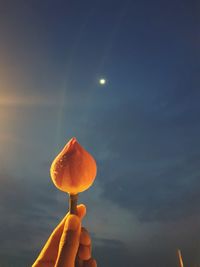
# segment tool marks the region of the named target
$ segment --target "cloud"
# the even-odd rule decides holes
[[[125,171],[124,173],[121,172],[117,174],[116,172],[112,173],[112,178],[106,181],[103,181],[104,185],[104,191],[103,195],[121,206],[126,208],[138,216],[140,220],[159,220],[163,221],[180,219],[198,212],[198,207],[200,203],[200,198],[198,193],[200,172],[198,167],[200,162],[197,154],[195,160],[191,161],[190,159],[178,162],[176,161],[169,161],[169,164],[159,166],[159,162],[152,161],[149,167],[149,163],[143,162],[140,168]],[[113,184],[117,184],[116,185],[113,191]]]
[[[1,252],[1,256],[6,255],[10,257],[17,257],[17,255],[29,254],[33,251],[40,248],[42,244],[47,238],[50,232],[62,216],[62,208],[64,204],[58,203],[56,195],[57,193],[50,184],[42,183],[42,179],[39,185],[24,178],[20,178],[1,172],[0,179],[1,183],[0,192],[0,223],[1,227],[0,231],[1,241],[0,248]]]
[[[47,180],[36,177],[28,179],[21,177],[14,176],[6,172],[1,172],[0,177],[1,184],[0,191],[0,223],[1,227],[0,232],[1,239],[0,252],[0,257],[7,267],[11,259],[21,266],[27,266],[27,264],[34,260],[50,234],[54,228],[65,214],[68,208],[67,199],[66,195],[55,188],[48,178]],[[88,207],[88,215],[84,222],[84,226],[86,226],[94,239],[93,246],[106,243],[112,247],[115,238],[119,238],[115,245],[116,246],[126,240],[128,233],[124,226],[124,220],[131,220],[132,216],[129,216],[126,211],[121,210],[111,203],[110,208],[111,216],[105,211],[105,207],[109,205],[109,201],[100,200],[99,195],[100,189],[98,183],[90,192],[86,192],[80,196],[79,203],[83,202]],[[117,221],[114,226],[113,220]],[[19,255],[25,255],[20,258]]]
[[[145,99],[150,95],[150,91],[147,95],[138,94],[136,99],[130,98],[126,95],[121,98],[119,103],[116,102],[112,107],[107,107],[103,114],[100,112],[95,113],[96,123],[93,128],[88,119],[88,131],[94,132],[90,139],[90,146],[95,148],[99,169],[99,180],[103,189],[102,196],[118,205],[122,208],[126,209],[138,217],[140,221],[168,221],[179,220],[197,213],[200,200],[198,192],[199,182],[199,160],[200,156],[199,147],[199,139],[200,129],[196,114],[200,115],[200,110],[196,100],[198,93],[196,90],[184,91],[182,97],[179,89],[180,101],[176,106],[171,94],[169,98],[165,93],[162,97],[158,92],[145,103]],[[160,105],[165,97],[168,104],[164,106]],[[188,96],[193,101],[194,107],[187,100]]]
[[[144,230],[142,234],[141,239],[137,241],[133,239],[131,242],[127,243],[122,242],[116,239],[92,239],[95,241],[94,246],[94,254],[99,265],[103,264],[107,266],[114,266],[118,267],[126,265],[141,266],[139,267],[148,266],[162,266],[163,264],[168,267],[171,266],[175,266],[177,262],[177,258],[176,254],[177,248],[181,248],[182,250],[185,265],[193,265],[199,261],[199,249],[197,232],[199,231],[198,223],[194,223],[194,217],[187,220],[183,219],[177,223],[164,222],[163,224],[151,225],[149,222],[145,227],[142,223],[140,227]],[[136,233],[134,228],[127,224],[131,232]],[[150,231],[152,235],[145,235]],[[148,232],[144,228],[148,229]]]
[[[102,244],[103,245],[98,245],[94,247],[94,256],[96,259],[99,266],[103,266],[101,265],[108,266],[114,266],[118,267],[123,266],[128,266],[132,262],[131,258],[132,258],[130,254],[128,252],[125,246],[119,241],[115,240],[111,240],[105,239],[106,240],[101,240]]]

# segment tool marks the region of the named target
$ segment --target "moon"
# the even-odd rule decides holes
[[[101,78],[100,80],[99,78],[99,84],[101,85],[105,85],[106,83],[106,79],[105,78]]]

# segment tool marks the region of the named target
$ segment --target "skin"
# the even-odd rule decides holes
[[[86,214],[86,206],[82,204],[77,206],[77,215],[72,215],[68,213],[58,225],[54,230],[50,236],[35,262],[33,263],[32,267],[97,267],[96,261],[91,257],[91,240],[88,232],[85,228],[81,227],[82,220]]]

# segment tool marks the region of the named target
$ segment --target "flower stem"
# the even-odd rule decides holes
[[[69,210],[70,214],[74,214],[77,215],[77,208],[78,194],[69,194]]]

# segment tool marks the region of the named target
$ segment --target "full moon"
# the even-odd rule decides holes
[[[106,79],[102,78],[99,80],[99,84],[101,85],[105,85],[106,83]]]

